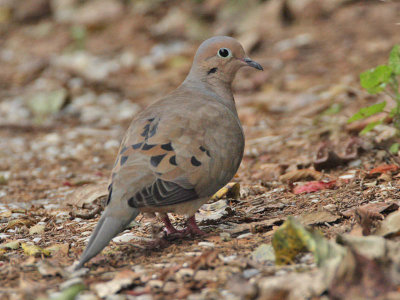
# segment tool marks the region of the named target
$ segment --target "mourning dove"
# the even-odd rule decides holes
[[[241,163],[244,149],[244,136],[235,105],[231,84],[238,70],[244,66],[250,66],[263,71],[261,65],[247,57],[240,43],[231,37],[217,36],[204,41],[197,50],[190,72],[182,84],[170,94],[146,108],[134,118],[121,144],[112,173],[107,206],[99,221],[77,266],[79,268],[96,255],[140,213],[158,213],[165,224],[168,234],[177,232],[170,222],[167,213],[174,213],[188,216],[186,233],[202,234],[195,221],[194,214],[212,195],[232,179]]]

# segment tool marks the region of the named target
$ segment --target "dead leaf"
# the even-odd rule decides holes
[[[22,243],[21,246],[24,251],[25,254],[31,256],[41,256],[42,254],[46,256],[50,256],[50,251],[43,249],[40,247],[32,244]]]
[[[327,182],[319,181],[315,181],[309,182],[303,185],[294,187],[293,191],[291,191],[295,194],[308,193],[310,193],[326,189],[332,189],[336,187],[336,180],[334,180]]]
[[[368,258],[349,248],[345,257],[339,265],[332,283],[329,289],[329,294],[332,299],[376,299],[386,294],[387,292],[392,291],[396,288],[384,267],[384,265],[378,261]]]
[[[351,138],[345,145],[343,154],[339,154],[334,151],[332,145],[328,142],[324,142],[318,147],[315,160],[314,161],[314,167],[317,171],[324,170],[329,170],[337,167],[357,158],[359,154],[361,147],[359,139],[355,138]]]
[[[374,233],[376,235],[382,236],[385,237],[390,237],[397,236],[400,232],[400,212],[399,210],[390,214],[382,221],[380,225]]]
[[[215,200],[213,201],[220,199],[225,196],[228,198],[230,198],[237,199],[240,195],[240,184],[236,182],[230,182],[214,194],[211,198],[211,200]]]
[[[69,249],[69,244],[67,243],[63,244],[54,244],[50,246],[45,248],[45,250],[50,252],[52,254],[57,252],[60,253],[65,256],[68,255]]]
[[[13,229],[17,227],[27,226],[28,228],[33,222],[31,220],[27,219],[16,219],[8,222],[7,226],[2,230],[4,232],[10,229]]]
[[[310,169],[302,169],[298,170],[294,170],[287,173],[279,177],[279,180],[283,182],[293,182],[309,180],[319,180],[323,178],[323,173]]]
[[[330,212],[323,210],[319,211],[303,214],[297,217],[297,218],[301,224],[306,225],[313,225],[318,224],[331,223],[335,222],[341,218],[340,216],[333,214]]]
[[[215,267],[217,264],[216,260],[218,259],[218,251],[214,250],[209,250],[211,251],[207,251],[203,252],[203,254],[199,256],[194,258],[193,262],[191,264],[190,268],[194,270],[197,270],[201,268]]]
[[[37,224],[29,228],[29,234],[32,235],[37,234],[41,234],[43,233],[45,229],[45,225],[39,224]]]
[[[108,195],[107,189],[108,185],[106,182],[104,182],[91,185],[87,185],[77,188],[68,198],[66,202],[67,205],[76,206],[82,208],[86,204],[91,204],[97,202],[101,203]]]
[[[363,205],[358,208],[360,208],[377,213],[383,214],[397,210],[399,207],[398,203],[392,202],[379,202],[377,203],[371,203]],[[344,217],[352,217],[355,213],[356,208],[352,208],[342,213]]]
[[[125,287],[131,285],[134,281],[140,277],[140,275],[130,270],[124,270],[122,271],[117,273],[114,278],[110,281],[97,284],[94,285],[94,288],[100,297],[104,297],[116,294],[119,291]]]
[[[395,172],[400,168],[396,165],[392,165],[384,164],[373,169],[368,172],[368,175],[372,176],[373,175],[379,175],[377,174],[388,173]]]
[[[21,242],[16,240],[15,241],[11,241],[6,243],[0,244],[0,248],[3,249],[8,249],[15,250],[19,248],[21,244]]]
[[[54,276],[59,275],[63,277],[66,275],[65,271],[60,267],[55,266],[49,262],[45,260],[41,260],[36,264],[39,272],[42,276]]]

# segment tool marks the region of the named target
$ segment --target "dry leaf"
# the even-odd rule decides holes
[[[140,275],[130,270],[124,270],[122,271],[117,273],[115,277],[110,281],[97,284],[94,285],[94,288],[99,296],[103,298],[104,297],[116,294],[117,292],[133,283],[133,281],[140,277]]]
[[[43,249],[40,247],[35,245],[24,243],[22,243],[21,246],[23,249],[25,254],[26,254],[30,256],[41,256],[42,254],[46,256],[50,256],[50,251]]]
[[[41,234],[43,233],[45,229],[45,225],[39,224],[37,224],[35,225],[30,228],[29,229],[29,234],[32,235],[37,234]]]
[[[315,181],[309,182],[303,185],[294,187],[293,192],[294,194],[309,193],[315,192],[321,190],[328,189],[332,189],[337,186],[336,185],[336,180],[332,180],[334,181],[325,182],[321,181]]]
[[[108,189],[107,191],[108,184],[105,182],[96,184],[84,186],[77,188],[68,198],[66,202],[69,205],[73,206],[82,207],[86,204],[91,204],[97,201],[101,202],[103,200],[108,196]]]
[[[319,211],[303,214],[297,217],[298,221],[304,225],[311,225],[327,223],[331,223],[335,222],[341,218],[340,216],[331,213],[327,211],[321,210],[323,211]]]
[[[287,173],[279,177],[279,180],[283,182],[293,182],[309,180],[319,180],[323,178],[323,173],[310,169],[303,169],[299,170],[294,170]]]

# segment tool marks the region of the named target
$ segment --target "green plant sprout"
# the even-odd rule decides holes
[[[360,74],[360,83],[362,87],[366,89],[368,93],[373,94],[384,92],[396,101],[396,106],[389,112],[384,110],[386,106],[386,101],[381,102],[373,105],[361,108],[358,112],[348,119],[348,123],[360,120],[382,112],[386,112],[391,119],[392,117],[392,124],[396,129],[398,135],[400,132],[400,97],[398,76],[400,75],[400,45],[396,45],[392,49],[389,56],[388,65],[381,65]],[[372,130],[376,126],[383,123],[386,117],[386,116],[380,120],[368,123],[360,133],[362,135]],[[389,150],[393,153],[397,153],[400,147],[400,143],[394,143]]]

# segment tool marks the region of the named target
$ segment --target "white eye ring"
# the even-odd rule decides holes
[[[228,58],[232,56],[232,55],[231,51],[227,48],[220,48],[217,53],[218,56],[222,58]]]

